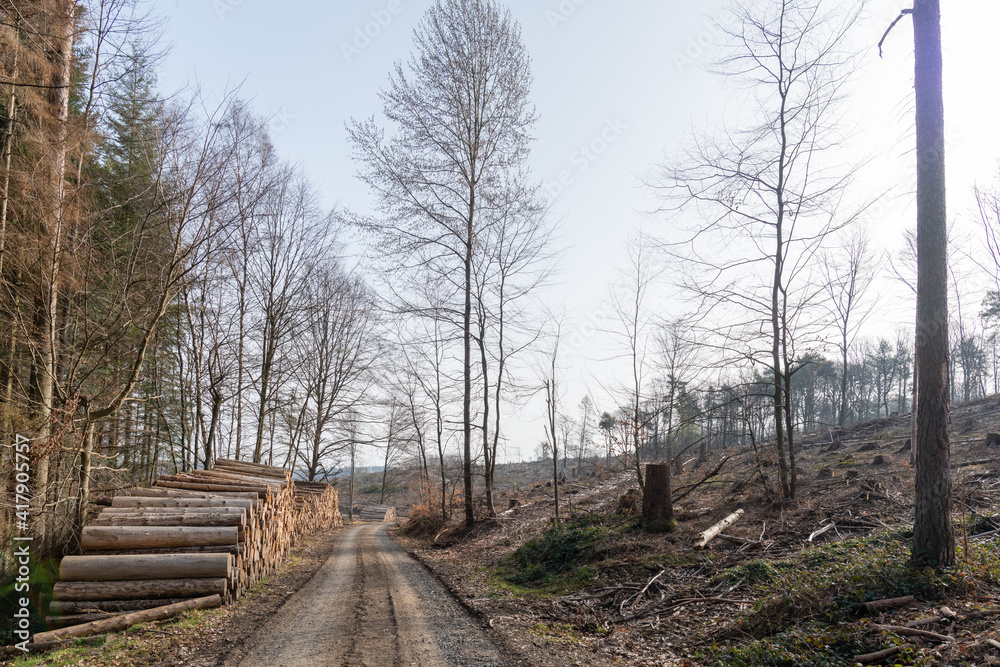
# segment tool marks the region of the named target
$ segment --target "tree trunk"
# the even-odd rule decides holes
[[[475,206],[475,194],[473,186],[470,192],[470,198],[466,237],[464,265],[465,274],[464,279],[465,300],[463,316],[463,390],[463,474],[465,515],[466,525],[471,527],[475,523],[473,497],[471,430],[471,391],[471,308],[472,286],[473,220]]]
[[[57,362],[59,289],[62,281],[63,225],[66,191],[65,177],[67,148],[70,88],[73,66],[74,23],[76,6],[75,1],[63,0],[55,5],[54,28],[50,39],[57,65],[52,83],[54,88],[55,128],[52,138],[53,161],[49,197],[43,214],[47,246],[44,250],[41,281],[43,285],[38,322],[40,331],[39,350],[40,368],[37,376],[39,405],[38,413],[39,427],[38,442],[43,450],[35,465],[35,497],[36,535],[40,552],[48,553],[48,528],[47,495],[49,488],[49,467],[51,454],[44,450],[51,446],[50,440],[53,434],[52,415],[55,397],[55,377]]]
[[[918,362],[918,430],[916,443],[916,489],[914,535],[912,558],[915,563],[942,566],[953,565],[955,557],[954,531],[951,523],[952,485],[950,474],[949,397],[948,280],[944,145],[944,118],[940,12],[939,0],[915,0],[914,8],[917,169],[918,267],[916,356]]]
[[[86,510],[89,502],[91,463],[93,447],[93,441],[96,423],[88,420],[85,427],[80,459],[79,480],[79,496],[77,516],[78,525],[83,527],[86,517]]]

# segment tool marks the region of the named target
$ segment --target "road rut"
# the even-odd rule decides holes
[[[307,584],[288,600],[250,642],[246,658],[229,664],[241,667],[400,666],[417,665],[435,667],[458,665],[497,666],[508,664],[477,623],[425,569],[401,549],[387,534],[388,524],[369,524],[347,528],[337,549]]]

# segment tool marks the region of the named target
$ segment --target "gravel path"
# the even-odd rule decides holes
[[[314,577],[280,608],[276,614],[249,642],[251,648],[238,667],[289,667],[356,666],[389,667],[416,665],[435,667],[458,665],[499,666],[507,664],[477,623],[425,569],[401,549],[386,533],[389,524],[366,524],[345,529],[339,546]]]

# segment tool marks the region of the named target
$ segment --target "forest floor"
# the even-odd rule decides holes
[[[520,506],[467,530],[456,524],[439,527],[429,513],[412,515],[404,543],[530,665],[840,665],[867,664],[1000,665],[1000,624],[1000,563],[1000,447],[986,447],[986,434],[1000,431],[1000,396],[952,408],[952,468],[958,560],[954,568],[915,570],[908,563],[913,512],[913,472],[906,447],[910,428],[907,414],[847,428],[835,446],[830,433],[799,436],[797,500],[779,501],[776,466],[766,459],[757,467],[753,452],[713,460],[672,480],[675,498],[690,490],[674,507],[679,530],[667,535],[645,535],[635,514],[619,511],[619,497],[636,484],[634,473],[607,472],[559,486],[563,523],[554,526],[552,488],[540,484],[517,495]],[[744,515],[702,551],[692,547],[698,534],[739,508]],[[864,603],[914,596],[882,610],[867,610]],[[717,474],[689,490],[722,464]],[[881,660],[867,655],[886,650]]]

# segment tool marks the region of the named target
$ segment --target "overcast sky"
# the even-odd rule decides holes
[[[720,80],[704,70],[719,53],[722,37],[713,22],[724,19],[723,2],[663,0],[514,0],[508,4],[522,27],[534,74],[533,100],[540,114],[530,167],[552,192],[562,254],[559,274],[545,301],[566,306],[566,333],[577,340],[563,359],[567,408],[591,391],[600,409],[615,408],[603,389],[615,385],[611,347],[601,334],[581,336],[587,322],[601,317],[623,256],[624,240],[640,225],[653,234],[669,236],[672,221],[648,214],[658,202],[640,181],[655,165],[677,153],[685,139],[730,111]],[[380,113],[379,93],[394,62],[408,58],[413,27],[430,4],[428,0],[353,0],[349,2],[234,0],[180,0],[157,5],[169,17],[167,41],[174,45],[160,72],[161,89],[171,91],[197,82],[204,92],[217,94],[238,85],[260,114],[273,115],[273,138],[282,158],[298,164],[319,188],[324,203],[364,212],[370,204],[366,188],[355,179],[344,122]],[[858,131],[849,150],[870,161],[857,196],[887,191],[894,195],[869,223],[875,238],[891,249],[915,219],[912,191],[912,29],[909,20],[900,23],[887,41],[883,60],[874,45],[903,4],[873,0],[857,41],[864,55],[856,92],[845,112]],[[995,48],[995,31],[1000,22],[1000,1],[965,0],[943,3],[949,209],[949,218],[970,218],[972,183],[996,181],[1000,144],[997,122],[1000,51]],[[532,456],[542,434],[542,401],[526,404],[509,426],[507,460]],[[909,325],[913,306],[887,278],[879,288],[890,296],[878,322],[880,334]],[[658,287],[665,309],[671,308],[668,285]]]

